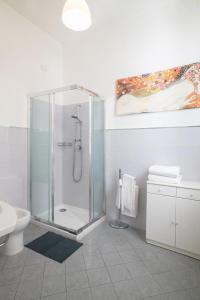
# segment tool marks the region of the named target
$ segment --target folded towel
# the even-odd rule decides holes
[[[149,174],[154,175],[162,176],[167,177],[176,178],[179,174],[180,176],[180,167],[178,166],[169,166],[157,165],[154,165],[150,166],[149,170]]]
[[[153,181],[160,183],[178,184],[180,184],[180,183],[182,179],[182,175],[179,175],[175,178],[165,177],[163,176],[151,175],[152,174],[148,175],[148,180]]]

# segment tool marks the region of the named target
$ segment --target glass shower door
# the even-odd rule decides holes
[[[31,98],[30,103],[30,109],[31,113],[30,118],[30,131],[29,135],[30,143],[30,197],[31,211],[33,216],[39,219],[46,221],[51,221],[51,215],[50,186],[51,188],[50,179],[50,148],[51,150],[50,141],[50,136],[51,125],[50,118],[51,114],[50,95],[46,95],[44,96],[35,98]]]

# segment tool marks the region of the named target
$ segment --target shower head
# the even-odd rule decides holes
[[[79,122],[81,123],[81,121],[78,116],[74,114],[74,115],[71,116],[71,118],[75,119]]]

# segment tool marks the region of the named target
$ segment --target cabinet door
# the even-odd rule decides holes
[[[146,238],[163,244],[175,247],[175,197],[160,195],[153,194],[147,193],[147,217],[146,234]]]
[[[189,199],[177,198],[176,201],[176,224],[177,222],[176,231],[176,247],[180,249],[185,250],[192,253],[200,255],[200,201],[190,200]]]

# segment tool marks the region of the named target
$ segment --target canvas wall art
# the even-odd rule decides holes
[[[117,100],[116,105],[116,111],[117,115],[124,115],[138,113],[156,112],[196,108],[200,108],[200,62],[191,64],[162,71],[116,80],[116,96]]]

